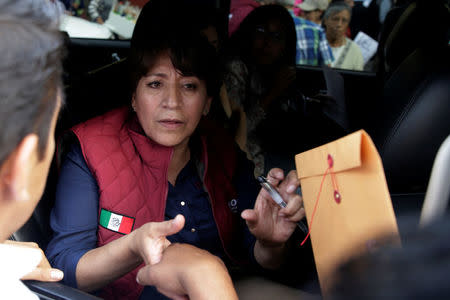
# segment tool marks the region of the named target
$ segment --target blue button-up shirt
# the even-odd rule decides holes
[[[47,247],[46,254],[52,266],[63,270],[65,274],[64,282],[73,287],[77,287],[75,272],[79,259],[87,252],[97,247],[98,211],[98,186],[84,159],[80,146],[76,145],[69,153],[62,166],[57,188],[55,205],[51,214],[50,224],[55,234]],[[172,219],[178,214],[183,214],[186,221],[184,228],[177,234],[167,237],[172,242],[188,243],[203,249],[226,260],[226,256],[219,237],[218,230],[213,215],[208,193],[203,189],[203,185],[194,163],[190,160],[177,177],[175,186],[170,184],[166,204],[165,219]],[[251,163],[245,160],[238,162],[238,174],[235,186],[242,203],[248,203],[243,206],[237,205],[238,213],[247,208],[249,203],[254,203],[259,187],[252,175]],[[248,252],[250,260],[254,262],[253,251],[255,239],[245,226],[244,239],[241,247]],[[140,299],[167,299],[154,288],[146,286]]]

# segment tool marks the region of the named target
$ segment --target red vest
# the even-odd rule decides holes
[[[155,143],[146,137],[134,114],[130,115],[126,108],[120,108],[78,125],[72,129],[78,138],[85,160],[99,187],[99,216],[102,208],[120,215],[127,216],[135,218],[133,230],[148,222],[163,221],[168,190],[167,172],[173,149]],[[205,167],[203,180],[210,197],[214,218],[216,222],[223,247],[230,258],[240,262],[244,260],[242,253],[238,253],[233,244],[233,236],[239,236],[238,224],[240,216],[232,213],[228,206],[229,201],[237,197],[232,182],[236,161],[236,155],[234,141],[230,138],[220,136],[209,126],[199,126],[202,143],[202,161]],[[136,283],[136,273],[142,265],[131,272],[120,278],[106,287],[102,296],[108,299],[137,299],[144,288]],[[98,226],[98,247],[113,241],[123,235],[100,226]]]

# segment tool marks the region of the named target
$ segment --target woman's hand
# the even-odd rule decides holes
[[[165,237],[176,233],[183,228],[186,219],[181,215],[177,215],[174,219],[162,222],[150,222],[145,224],[126,235],[100,247],[91,250],[82,256],[77,265],[76,274],[76,278],[79,289],[90,292],[103,288],[106,285],[134,269],[143,262],[147,265],[152,265],[158,263],[161,259],[163,251],[171,244]]]
[[[293,169],[285,178],[282,169],[274,168],[269,171],[267,179],[277,189],[287,205],[284,209],[277,205],[266,190],[261,189],[255,204],[254,209],[242,211],[242,216],[246,221],[249,228],[252,233],[261,243],[271,245],[280,245],[286,242],[296,227],[296,222],[300,221],[305,216],[305,212],[302,206],[302,197],[295,193],[300,184],[296,173]]]
[[[224,264],[219,258],[202,249],[186,244],[176,244],[171,245],[165,250],[161,261],[154,265],[148,265],[140,270],[137,275],[137,280],[140,285],[154,285],[163,294],[172,299],[238,299],[230,277]]]
[[[162,252],[171,244],[166,238],[166,236],[172,235],[180,231],[184,226],[185,220],[182,215],[177,215],[174,219],[162,222],[153,222],[147,223],[131,233],[132,237],[130,244],[130,250],[137,255],[142,258],[145,263],[152,265],[157,263],[161,260]]]
[[[20,279],[25,280],[33,280],[51,282],[59,281],[63,278],[64,274],[61,270],[52,268],[51,267],[43,251],[39,247],[37,243],[31,242],[26,242],[10,241],[8,240],[3,243],[17,247],[34,248],[40,250],[42,258],[38,266],[31,272],[25,275]]]
[[[274,201],[266,190],[261,189],[253,209],[244,210],[240,216],[245,219],[250,231],[257,238],[257,243],[255,246],[255,257],[262,266],[270,268],[276,268],[281,262],[281,257],[283,254],[285,244],[295,229],[296,223],[302,219],[305,215],[305,211],[302,206],[303,202],[301,196],[296,193],[299,183],[296,172],[292,170],[285,178],[282,169],[274,168],[269,171],[267,179],[278,191],[287,204],[286,208],[282,208]]]

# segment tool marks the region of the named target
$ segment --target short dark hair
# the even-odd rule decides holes
[[[330,16],[345,10],[349,12],[351,19],[352,13],[352,9],[348,4],[343,1],[338,1],[330,4],[323,15],[323,20],[325,20],[329,18]]]
[[[252,37],[255,31],[256,26],[267,23],[272,20],[279,20],[283,27],[286,35],[285,50],[283,57],[281,59],[281,63],[291,65],[295,65],[297,41],[297,35],[293,18],[285,7],[275,4],[270,4],[257,7],[246,16],[235,33],[230,38],[228,50],[229,51],[228,55],[235,56],[236,54],[246,60],[250,59],[251,51],[250,52]]]
[[[199,31],[197,23],[193,18],[194,14],[194,8],[183,1],[171,0],[151,0],[143,8],[138,19],[133,33],[129,58],[129,64],[131,76],[131,91],[135,90],[140,79],[147,74],[150,69],[162,54],[168,54],[174,67],[185,76],[195,76],[206,82],[208,96],[214,97],[218,95],[220,86],[219,63],[215,49]]]
[[[59,11],[54,3],[43,0],[0,0],[0,61],[0,158],[1,164],[19,144],[25,136],[31,133],[36,133],[39,138],[39,153],[41,160],[45,152],[50,131],[51,119],[56,108],[58,91],[61,87],[61,76],[62,70],[61,63],[62,39],[58,29]]]

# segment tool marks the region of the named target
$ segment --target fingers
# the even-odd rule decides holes
[[[136,280],[138,284],[143,285],[151,285],[155,286],[157,284],[155,276],[153,274],[152,270],[153,266],[147,265],[139,270],[137,274]]]
[[[51,266],[42,249],[39,248],[39,249],[41,253],[42,258],[40,263],[39,263],[38,267],[48,269],[52,268],[51,267]]]
[[[281,191],[286,193],[287,194],[294,194],[296,190],[300,185],[300,183],[298,179],[297,174],[295,170],[291,170],[293,171],[290,171],[279,187]]]
[[[34,280],[48,282],[54,282],[62,280],[64,274],[61,270],[52,268],[45,268],[37,267],[31,272],[27,274],[20,279],[25,280]]]
[[[41,260],[38,266],[31,272],[23,276],[21,279],[26,280],[35,280],[40,281],[51,282],[60,281],[64,277],[64,273],[58,269],[51,268],[50,264],[47,259],[44,253],[37,243],[31,242],[6,241],[5,241],[5,243],[18,247],[33,248],[38,249],[41,254]]]
[[[282,169],[278,168],[273,168],[268,172],[267,176],[267,180],[274,186],[278,186],[279,182],[283,180],[284,178],[284,173]]]
[[[301,196],[297,195],[296,195],[290,199],[287,206],[281,210],[280,209],[279,215],[293,222],[295,222],[299,221],[305,217],[305,211],[303,207],[303,201]]]
[[[279,211],[279,215],[291,221],[296,222],[300,220],[305,216],[305,212],[303,206],[303,202],[302,197],[297,194],[296,191],[300,184],[295,170],[290,171],[284,179],[283,176],[283,171],[279,169],[271,169],[268,175],[274,183],[278,179],[278,189],[283,198],[287,204],[287,206]]]
[[[175,283],[176,279],[174,277],[174,282],[170,283],[164,282],[163,269],[158,269],[158,265],[154,266],[147,265],[139,270],[137,274],[136,280],[138,284],[143,285],[149,285],[156,286],[158,291],[162,294],[171,299],[188,299],[185,295],[180,295],[176,292],[181,292]]]
[[[290,171],[285,178],[283,170],[277,168],[273,168],[268,172],[267,179],[272,185],[278,187],[278,189],[282,194],[283,198],[288,197],[288,194],[293,194],[299,186],[300,184],[295,170]]]

